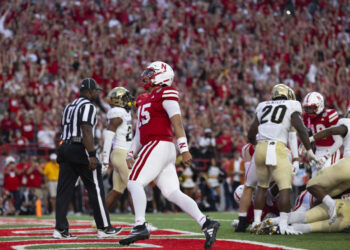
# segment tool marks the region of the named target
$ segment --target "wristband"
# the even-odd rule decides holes
[[[96,150],[95,150],[91,152],[88,152],[89,157],[96,157]]]
[[[177,144],[178,150],[179,150],[181,154],[185,152],[188,152],[189,150],[188,146],[187,139],[186,137],[181,137],[177,139]]]
[[[133,151],[131,151],[127,153],[127,155],[126,160],[133,159],[134,155],[133,157]]]

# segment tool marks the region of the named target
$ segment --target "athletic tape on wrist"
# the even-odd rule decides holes
[[[187,140],[187,138],[185,137],[181,137],[177,139],[177,146],[181,154],[185,152],[189,151]]]

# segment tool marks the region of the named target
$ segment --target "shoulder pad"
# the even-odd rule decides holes
[[[108,111],[107,116],[108,119],[116,118],[118,117],[122,117],[124,114],[126,110],[123,108],[119,107],[116,107],[112,108]]]

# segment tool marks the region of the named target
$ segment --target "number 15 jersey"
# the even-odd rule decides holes
[[[301,114],[302,108],[300,102],[293,100],[273,100],[271,101],[266,101],[259,104],[256,110],[256,114],[259,122],[258,132],[259,136],[258,140],[273,140],[282,142],[287,145],[288,139],[288,134],[291,128],[291,116],[295,111]]]
[[[144,146],[149,142],[153,140],[168,141],[172,142],[174,137],[170,119],[166,111],[163,106],[163,101],[170,100],[179,101],[178,92],[175,88],[171,87],[163,87],[153,90],[151,94],[146,95],[142,95],[138,97],[136,101],[136,105],[138,110],[138,125],[140,133],[140,143]]]

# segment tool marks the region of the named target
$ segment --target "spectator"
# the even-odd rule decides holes
[[[45,180],[45,183],[47,183],[49,191],[50,200],[51,206],[51,215],[55,215],[56,201],[57,187],[59,172],[59,165],[57,162],[57,156],[55,153],[51,153],[53,154],[50,154],[50,161],[47,162],[44,168],[43,172]]]
[[[214,158],[215,154],[214,148],[215,150],[216,142],[214,136],[212,135],[212,131],[210,128],[206,128],[204,131],[204,136],[199,137],[198,142],[200,153],[199,158],[209,159]]]
[[[20,209],[21,201],[19,189],[20,187],[20,180],[21,172],[16,167],[15,160],[12,156],[8,156],[5,161],[4,178],[4,188],[10,192],[14,200],[14,206],[17,214],[19,213]]]
[[[42,175],[43,173],[43,169],[41,168],[36,156],[31,156],[30,163],[29,167],[26,169],[25,173],[27,177],[28,182],[27,183],[27,189],[29,193],[26,194],[29,195],[34,195],[36,199],[40,199],[43,205],[43,202],[44,194],[42,189],[43,185]],[[29,197],[25,197],[27,203],[28,201]]]

